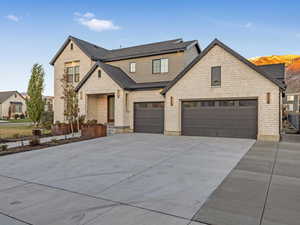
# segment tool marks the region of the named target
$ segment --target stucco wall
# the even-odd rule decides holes
[[[278,140],[279,136],[280,119],[279,112],[280,107],[279,96],[280,89],[274,84],[256,72],[217,45],[215,46],[179,81],[166,93],[165,114],[165,127],[166,133],[180,134],[181,130],[181,104],[180,100],[189,99],[205,98],[209,99],[216,98],[249,97],[258,98],[258,139]],[[222,82],[221,87],[211,87],[211,66],[222,66]],[[271,95],[271,100],[270,104],[266,104],[266,95],[269,91]],[[172,95],[174,99],[174,105],[170,107],[170,98]]]
[[[54,112],[54,121],[64,121],[64,117],[63,113],[64,109],[64,102],[62,98],[61,100],[62,95],[61,80],[63,76],[64,72],[64,67],[66,62],[70,62],[79,60],[80,62],[80,66],[79,70],[80,74],[80,79],[82,79],[84,75],[88,72],[94,63],[92,60],[83,53],[75,43],[73,43],[73,50],[70,49],[70,45],[72,42],[71,40],[64,50],[57,59],[54,64],[54,106],[53,104]],[[76,86],[78,82],[74,82],[74,86]]]
[[[17,93],[15,98],[15,94],[14,94],[6,100],[1,104],[0,103],[1,108],[0,113],[1,111],[0,117],[8,117],[9,111],[10,102],[22,102],[22,113],[18,113],[16,114],[21,114],[26,112],[26,103],[24,98],[23,98],[18,94]]]
[[[177,53],[167,54],[155,56],[144,57],[125,60],[109,62],[107,63],[109,64],[120,67],[123,71],[127,73],[130,77],[138,83],[147,82],[151,82],[166,81],[171,80],[183,69],[185,57],[183,52],[179,52]],[[168,59],[169,67],[169,71],[168,73],[156,74],[152,74],[152,60],[156,59],[160,59],[162,58],[166,58]],[[129,65],[132,61],[136,63],[136,72],[134,73],[130,73],[129,70]]]

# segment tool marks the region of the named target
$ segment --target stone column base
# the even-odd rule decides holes
[[[181,136],[181,131],[166,131],[165,129],[164,134],[164,135],[169,136]]]
[[[279,142],[280,140],[280,135],[258,135],[257,140],[262,141],[268,141]]]
[[[131,130],[129,126],[116,126],[114,127],[115,131],[116,134],[125,133],[132,133],[133,132],[132,129]]]

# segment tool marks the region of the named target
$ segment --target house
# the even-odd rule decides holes
[[[255,138],[262,140],[279,140],[281,127],[282,93],[286,87],[283,82],[284,72],[279,65],[256,66],[215,38],[202,52],[197,41],[185,41],[177,39],[125,48],[109,50],[71,36],[69,36],[50,63],[54,68],[54,114],[55,120],[64,121],[64,102],[62,98],[61,78],[66,74],[69,82],[74,85],[79,97],[80,114],[85,115],[87,120],[96,119],[99,123],[112,123],[118,132],[130,132],[163,133],[167,135],[192,135],[222,137]]]
[[[26,105],[25,98],[17,91],[2,91],[4,92],[0,92],[0,118],[5,119],[14,118],[16,114],[17,115],[24,115],[26,112]]]

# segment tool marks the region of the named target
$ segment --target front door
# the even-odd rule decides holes
[[[114,115],[115,101],[115,97],[113,96],[108,96],[108,122],[114,122]]]

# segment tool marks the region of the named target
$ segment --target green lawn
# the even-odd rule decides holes
[[[18,138],[23,137],[32,136],[32,132],[33,126],[22,126],[15,124],[17,125],[4,126],[0,126],[0,138]],[[48,134],[52,132],[49,130],[44,130],[43,128],[43,134]]]
[[[29,122],[33,122],[29,119],[27,118],[25,119],[12,119],[8,120],[8,122],[13,123],[20,123]]]

